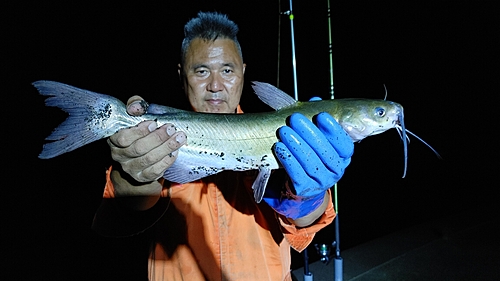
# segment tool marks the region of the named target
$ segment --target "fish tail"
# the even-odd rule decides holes
[[[123,103],[115,98],[70,86],[65,84],[52,81],[37,81],[33,83],[41,95],[48,96],[44,103],[48,106],[58,107],[69,114],[66,120],[57,127],[45,140],[54,141],[44,144],[43,149],[39,156],[42,159],[49,159],[73,150],[97,140],[110,136],[121,128],[116,119],[117,111],[126,111],[125,107]]]

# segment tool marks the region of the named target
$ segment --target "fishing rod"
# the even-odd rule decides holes
[[[331,246],[335,248],[334,269],[334,281],[343,281],[343,260],[340,254],[340,238],[339,213],[338,196],[337,189],[338,186],[336,182],[333,187],[334,207],[336,212],[336,216],[334,221],[335,233],[335,238]],[[330,91],[331,99],[334,99],[334,86],[333,63],[333,55],[332,34],[331,15],[330,0],[327,0],[328,8],[328,20],[329,42],[329,51],[330,73]],[[315,244],[317,251],[320,256],[320,260],[327,265],[330,261],[331,253],[330,246],[326,244],[320,244],[322,245]]]
[[[332,244],[335,248],[334,273],[334,281],[343,281],[343,260],[340,254],[340,239],[339,234],[340,230],[339,221],[339,207],[338,202],[337,183],[335,183],[334,188],[334,196],[336,212],[335,225],[335,240]],[[331,97],[331,99],[334,99],[334,87],[333,64],[333,55],[332,34],[331,15],[330,0],[327,0],[328,6],[328,18],[329,40],[329,47],[330,69]]]
[[[296,62],[295,49],[294,30],[294,26],[293,22],[294,18],[292,0],[289,0],[289,10],[282,14],[288,15],[290,21],[291,35],[292,57],[293,80],[294,84],[294,96],[295,100],[299,100],[298,96],[297,77],[297,71]],[[304,276],[303,281],[313,281],[313,276],[309,269],[309,260],[307,251],[307,247],[303,250],[304,264]]]
[[[334,206],[336,210],[336,214],[334,226],[335,228],[335,239],[332,243],[332,247],[336,248],[335,249],[334,268],[334,281],[343,281],[343,260],[340,254],[340,238],[339,213],[338,196],[337,189],[338,186],[336,182],[333,188],[334,194]],[[330,0],[327,0],[328,8],[328,19],[329,41],[329,49],[330,71],[330,89],[331,99],[334,99],[334,87],[333,64],[333,55],[332,34],[331,15]],[[329,263],[330,255],[330,250],[328,244],[321,244],[319,247],[315,245],[317,250],[321,257],[321,261],[327,264]]]
[[[283,14],[288,15],[290,22],[292,51],[294,91],[295,100],[298,100],[297,73],[295,49],[294,31],[294,27],[293,23],[294,17],[292,5],[292,0],[289,0],[289,10],[281,13],[281,0],[278,4],[279,8],[278,30],[278,69],[277,84],[279,87],[279,75],[280,53],[280,43],[281,15]],[[334,205],[336,209],[335,228],[335,239],[332,243],[332,247],[335,247],[334,274],[335,281],[342,281],[343,271],[343,261],[340,255],[340,249],[338,207],[337,183],[333,186],[334,192]],[[334,99],[333,59],[333,50],[331,24],[331,17],[330,0],[327,0],[328,8],[328,19],[329,41],[330,78],[330,91],[331,99]],[[330,247],[326,244],[321,244],[321,246],[315,245],[317,250],[321,257],[321,261],[328,263],[330,259]],[[304,260],[304,281],[313,281],[313,275],[309,270],[309,260],[307,251],[307,247],[303,252]]]
[[[288,16],[290,21],[291,35],[292,57],[293,78],[294,86],[294,96],[295,100],[299,100],[298,96],[297,77],[297,72],[295,51],[294,28],[293,20],[294,20],[293,8],[292,4],[292,0],[289,0],[289,10],[284,12],[280,12],[280,16],[283,14]],[[307,247],[303,250],[304,266],[304,276],[303,281],[313,281],[313,276],[309,269],[309,260],[307,251]],[[278,33],[278,79],[277,81],[279,86],[279,60],[280,38],[280,33]],[[281,19],[279,19],[279,28],[281,25]],[[281,4],[279,0],[279,7],[281,7]]]
[[[288,16],[290,20],[291,36],[292,56],[292,66],[293,72],[294,92],[294,96],[295,100],[299,101],[298,97],[297,76],[296,58],[295,51],[294,28],[294,22],[293,24],[294,16],[292,6],[292,0],[289,0],[289,10],[281,13],[282,14],[288,15]]]

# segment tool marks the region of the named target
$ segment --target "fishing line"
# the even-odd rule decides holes
[[[289,7],[290,7],[288,11],[281,13],[282,14],[288,15],[290,21],[291,35],[292,56],[292,66],[293,72],[294,92],[294,96],[295,100],[299,100],[298,96],[297,77],[297,73],[295,49],[294,30],[294,24],[293,19],[294,21],[294,16],[292,6],[292,0],[290,0],[289,3]]]
[[[292,56],[293,79],[294,85],[294,97],[297,102],[299,100],[298,95],[297,78],[296,61],[295,50],[294,29],[294,25],[293,23],[294,17],[292,5],[292,0],[289,0],[289,10],[285,12],[279,12],[280,16],[283,14],[288,15],[290,22],[291,34]],[[313,281],[313,276],[309,269],[309,260],[308,256],[307,247],[303,250],[304,266],[304,281]],[[281,19],[278,24],[281,25]],[[279,50],[278,52],[278,61],[279,59]],[[280,41],[278,38],[278,45]],[[279,76],[278,81],[279,83]],[[279,70],[278,73],[279,75]]]
[[[295,100],[298,100],[297,73],[295,49],[294,31],[294,27],[293,23],[294,17],[292,6],[292,0],[289,0],[289,10],[285,12],[281,12],[281,1],[278,1],[279,10],[278,29],[278,60],[277,81],[277,85],[279,88],[280,60],[280,42],[281,38],[280,34],[281,26],[281,15],[288,15],[290,20],[291,36],[293,71],[294,90]],[[342,281],[342,259],[340,255],[340,249],[338,209],[338,203],[337,182],[333,187],[334,207],[336,212],[335,225],[335,241],[331,244],[336,247],[335,256],[335,264],[334,262],[335,270],[335,281]],[[331,17],[330,0],[327,0],[328,8],[328,19],[329,41],[330,78],[330,89],[331,99],[334,99],[334,90],[333,67],[333,51],[332,42]],[[307,250],[307,248],[303,250],[304,262],[304,281],[313,281],[313,276],[309,269]],[[327,262],[329,258],[329,251],[328,249],[326,258]],[[322,244],[321,247],[325,247],[328,245]]]
[[[340,254],[340,239],[339,228],[340,230],[339,221],[339,216],[338,193],[338,185],[336,182],[333,188],[334,194],[334,208],[336,212],[335,223],[335,240],[332,244],[335,248],[334,271],[334,281],[343,281],[343,260]],[[333,63],[333,55],[332,32],[331,15],[330,0],[327,0],[328,8],[328,14],[329,48],[330,70],[330,83],[331,99],[334,99],[334,86]]]
[[[279,81],[280,83],[280,53],[281,55],[280,49],[281,43],[280,45],[281,39],[281,14],[282,16],[281,7],[281,2],[282,1],[278,0],[278,29],[277,56],[277,78],[276,87],[279,88],[280,88]]]

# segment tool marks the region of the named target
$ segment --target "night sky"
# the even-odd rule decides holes
[[[177,70],[184,24],[201,10],[227,13],[240,27],[239,39],[246,64],[245,91],[241,106],[245,112],[271,111],[252,94],[249,81],[269,82],[293,96],[290,22],[287,16],[281,15],[278,1],[252,1],[250,5],[235,1],[171,1],[172,4],[153,5],[125,4],[32,4],[0,5],[2,15],[2,73],[3,95],[8,103],[4,105],[4,158],[2,187],[4,191],[2,209],[4,235],[2,253],[7,276],[25,279],[66,279],[134,278],[146,276],[146,234],[128,238],[114,239],[101,237],[89,230],[94,213],[101,201],[106,169],[112,163],[106,141],[99,141],[51,160],[38,159],[45,138],[66,116],[59,109],[44,107],[43,99],[30,84],[37,80],[52,80],[125,99],[137,93],[150,102],[179,107],[184,105]],[[395,129],[356,144],[352,162],[339,184],[339,207],[342,247],[346,249],[397,230],[440,217],[459,215],[465,211],[494,204],[498,182],[493,180],[498,168],[498,148],[496,144],[500,38],[499,12],[493,1],[435,1],[407,3],[374,1],[370,4],[342,4],[332,1],[333,68],[335,84],[335,98],[383,98],[387,86],[389,99],[405,106],[405,126],[434,147],[444,159],[440,160],[423,144],[413,137],[410,142],[407,177],[403,179],[403,146]],[[327,1],[293,1],[299,100],[307,100],[313,96],[330,97]],[[331,226],[319,232],[314,243],[332,243],[334,231]],[[293,266],[301,266],[301,255],[294,255]],[[281,11],[289,10],[288,1],[281,1]],[[312,259],[316,256],[310,247]]]

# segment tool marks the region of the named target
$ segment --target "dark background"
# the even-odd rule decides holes
[[[250,5],[237,1],[180,1],[162,5],[129,3],[114,4],[1,4],[1,54],[3,97],[3,136],[2,195],[2,277],[23,279],[134,279],[146,277],[146,235],[117,239],[101,237],[89,230],[94,213],[101,201],[106,169],[111,163],[106,142],[100,141],[54,159],[42,160],[37,158],[45,138],[66,116],[61,110],[44,107],[43,99],[30,84],[37,80],[53,80],[120,98],[124,101],[132,95],[139,94],[149,101],[174,106],[182,106],[177,67],[184,24],[201,10],[226,12],[240,27],[239,39],[247,66],[245,92],[241,105],[246,112],[271,110],[253,96],[249,82],[255,80],[276,84],[279,64],[279,87],[293,96],[290,30],[288,16],[280,16],[278,1],[251,1]],[[458,216],[469,210],[496,204],[498,182],[493,180],[498,168],[498,149],[496,145],[500,36],[499,13],[493,1],[431,1],[409,4],[401,1],[348,4],[332,1],[333,68],[335,83],[335,97],[384,98],[384,83],[388,90],[388,98],[405,106],[406,127],[432,145],[443,156],[442,161],[414,137],[409,145],[408,176],[403,179],[403,147],[395,130],[367,139],[356,145],[352,162],[339,184],[339,204],[342,245],[344,250],[388,233],[439,217]],[[330,97],[327,1],[293,1],[299,100],[307,100],[312,96]],[[330,243],[334,238],[333,226],[319,232],[314,243]],[[293,267],[302,267],[301,255],[294,254]],[[287,0],[281,2],[281,11],[289,9]],[[311,259],[317,259],[310,246]],[[278,57],[278,35],[281,48]]]

